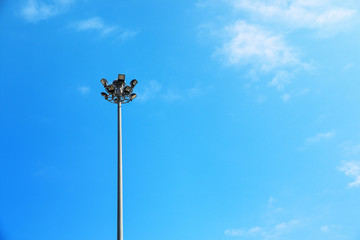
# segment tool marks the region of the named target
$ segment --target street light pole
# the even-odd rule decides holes
[[[127,103],[133,100],[137,95],[133,93],[133,89],[137,83],[137,79],[133,79],[130,83],[130,85],[125,84],[125,74],[119,74],[117,79],[113,81],[113,83],[108,85],[108,81],[104,78],[100,80],[104,87],[106,92],[102,92],[101,95],[109,102],[117,104],[118,108],[118,152],[117,187],[117,240],[123,240],[123,192],[122,169],[122,145],[121,122],[121,108],[122,104]]]
[[[118,105],[118,164],[117,183],[118,187],[117,192],[117,240],[123,240],[123,194],[122,173],[122,143],[121,122],[121,102],[119,102]]]

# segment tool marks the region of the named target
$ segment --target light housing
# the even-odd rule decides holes
[[[123,74],[118,74],[118,80],[122,80],[125,81],[125,75]]]
[[[101,82],[105,88],[107,86],[108,82],[104,77],[103,79],[102,77]]]
[[[109,93],[113,93],[115,90],[115,89],[114,85],[111,84],[107,86],[106,89]]]
[[[131,101],[132,100],[138,96],[134,93],[133,92],[130,96]]]
[[[107,101],[108,97],[108,94],[104,93],[106,92],[101,92],[101,94]]]
[[[114,80],[113,83],[115,86],[122,87],[124,84],[125,86],[125,75],[121,74],[120,73],[118,79]],[[121,75],[123,76],[120,76]]]
[[[132,89],[130,86],[125,86],[124,89],[124,93],[127,95],[131,93]]]
[[[133,79],[130,83],[130,84],[132,88],[135,87],[138,82],[136,79]]]

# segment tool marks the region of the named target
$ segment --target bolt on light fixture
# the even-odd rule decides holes
[[[112,84],[108,84],[108,81],[104,78],[100,81],[104,87],[106,92],[101,92],[101,94],[108,102],[114,103],[118,105],[118,176],[117,181],[118,185],[117,192],[117,240],[123,240],[123,200],[122,167],[122,147],[121,143],[122,139],[121,134],[121,105],[130,102],[138,96],[133,92],[134,87],[139,82],[134,78],[130,83],[130,85],[126,85],[125,80],[125,74],[118,74],[118,79],[115,79]]]

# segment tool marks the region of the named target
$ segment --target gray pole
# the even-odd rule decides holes
[[[122,174],[122,145],[121,124],[121,102],[119,102],[118,105],[118,176],[117,207],[117,240],[123,240],[123,195]]]
[[[126,85],[125,80],[125,74],[118,74],[118,79],[115,79],[112,84],[108,84],[108,82],[104,77],[100,81],[104,87],[106,92],[101,92],[101,95],[108,101],[112,103],[116,103],[118,106],[118,158],[117,181],[117,240],[123,240],[123,190],[122,167],[122,145],[121,122],[121,107],[122,103],[129,103],[138,96],[134,92],[133,94],[133,89],[138,82],[136,79],[131,80],[130,85]]]

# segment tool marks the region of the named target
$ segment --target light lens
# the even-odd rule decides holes
[[[108,82],[104,77],[102,80],[101,78],[101,83],[102,83],[104,87],[106,87]]]
[[[114,92],[115,89],[113,85],[111,84],[110,86],[109,84],[106,88],[109,93]]]
[[[136,98],[138,96],[134,93],[133,92],[130,96],[131,101],[132,100]]]
[[[125,94],[127,94],[131,93],[132,88],[130,86],[126,86],[124,89]]]
[[[130,83],[131,86],[134,87],[135,87],[138,82],[136,79],[133,79]]]
[[[123,74],[118,74],[118,80],[125,80],[125,75]]]

